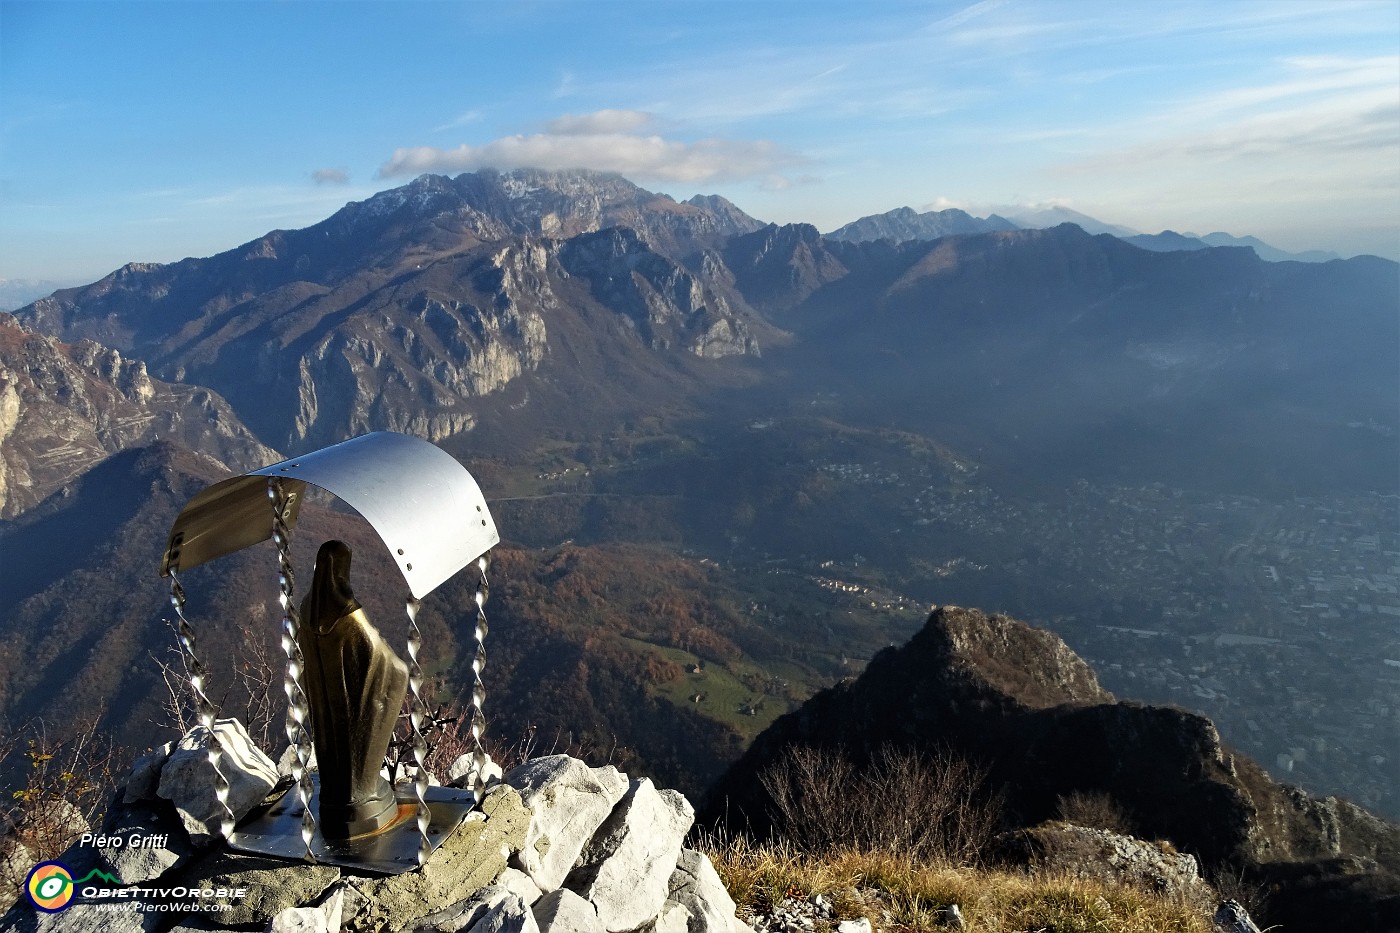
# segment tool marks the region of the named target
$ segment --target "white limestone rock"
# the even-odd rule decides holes
[[[594,906],[574,892],[566,888],[560,888],[541,897],[531,908],[541,933],[605,933]]]
[[[1219,933],[1260,933],[1259,929],[1244,906],[1234,900],[1226,900],[1221,902],[1212,918],[1213,927]]]
[[[450,765],[448,775],[448,785],[457,788],[472,788],[476,775],[474,756],[469,753],[460,756]],[[487,762],[483,770],[485,785],[488,788],[500,782],[503,777],[502,769],[487,755]]]
[[[499,785],[487,793],[481,811],[473,811],[430,858],[424,867],[398,875],[381,878],[357,878],[354,882],[357,894],[353,904],[347,902],[344,926],[355,933],[376,933],[383,930],[412,930],[427,917],[438,915],[470,902],[477,893],[493,885],[506,869],[509,856],[523,844],[530,821],[530,813],[513,787]]]
[[[52,913],[36,911],[25,902],[13,908],[4,917],[0,927],[8,933],[151,933],[160,928],[163,917],[161,913],[136,910],[111,911],[106,905],[93,903],[74,903],[60,912]]]
[[[693,822],[694,812],[686,797],[673,790],[657,791],[648,778],[633,781],[628,792],[583,851],[564,884],[594,904],[604,928],[611,933],[629,932],[658,917],[669,892],[669,882],[679,858],[685,836]]]
[[[157,795],[174,803],[186,830],[195,844],[204,845],[214,838],[219,827],[221,808],[215,794],[215,778],[208,754],[208,732],[201,725],[186,734],[171,753],[161,770]],[[228,803],[236,821],[261,802],[278,780],[278,773],[274,764],[250,739],[242,723],[233,718],[215,721],[214,728],[222,747],[220,769],[229,784]]]
[[[418,770],[415,764],[403,764],[398,770],[396,779],[386,766],[380,773],[388,780],[392,780],[396,786],[401,787],[411,786],[416,779]],[[427,775],[428,779],[428,786],[433,787],[441,786],[442,782],[430,770]]]
[[[505,774],[505,783],[516,788],[533,815],[524,846],[511,864],[527,873],[543,892],[551,892],[560,887],[590,840],[628,790],[628,779],[613,767],[591,768],[579,760],[562,754],[533,759]]]
[[[277,763],[277,770],[280,777],[291,777],[293,773],[293,766],[296,760],[296,746],[289,744],[282,752]],[[307,773],[319,770],[314,747],[309,750],[309,757],[306,769]]]
[[[125,783],[121,799],[126,803],[134,803],[156,799],[161,771],[174,748],[174,742],[168,742],[144,755],[135,762]]]
[[[123,845],[99,847],[98,852],[106,871],[118,878],[122,885],[137,884],[157,878],[169,870],[190,860],[197,851],[169,801],[153,799],[123,805],[109,817],[109,825],[104,827],[104,835],[122,839]],[[141,845],[129,845],[133,837],[141,841]],[[147,844],[157,839],[157,844]]]
[[[686,908],[688,918],[687,933],[735,933],[737,920],[735,904],[707,856],[694,850],[683,849],[668,884],[667,906],[675,905]],[[662,917],[667,914],[663,908]]]
[[[266,928],[265,933],[339,933],[341,922],[343,895],[339,890],[333,892],[322,905],[305,907],[290,907],[281,911],[273,917]]]
[[[0,878],[23,880],[35,864],[40,861],[19,839],[12,835],[0,834]],[[7,886],[0,889],[0,914],[7,910],[20,896],[18,887],[11,889]]]
[[[697,919],[686,906],[668,899],[663,906],[662,910],[655,922],[654,933],[686,933],[693,929]]]
[[[528,905],[532,905],[539,900],[543,892],[528,875],[518,869],[507,867],[496,880],[495,884],[505,888],[518,896]]]
[[[425,917],[414,927],[415,933],[540,933],[533,914],[521,898],[503,886],[494,884],[479,890],[467,900]]]

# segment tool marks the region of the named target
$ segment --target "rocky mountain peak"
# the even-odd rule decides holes
[[[687,269],[650,248],[635,231],[625,228],[611,228],[565,241],[560,251],[561,263],[571,274],[588,281],[593,295],[602,305],[622,312],[641,338],[655,350],[679,346],[698,356],[710,358],[758,352],[758,345],[744,317],[734,313],[728,301]]]
[[[770,225],[748,234],[730,238],[723,252],[724,261],[732,271],[737,287],[757,307],[774,310],[784,310],[800,303],[818,289],[845,276],[849,270],[827,247],[817,228],[809,224]]]
[[[888,649],[871,662],[878,669],[889,663],[892,676],[908,674],[899,666],[902,661],[932,664],[963,680],[969,687],[993,695],[1003,695],[1025,709],[1043,709],[1061,705],[1114,702],[1114,696],[1100,687],[1094,670],[1053,633],[1002,615],[988,615],[980,611],[949,606],[935,609],[924,628],[918,633],[903,652]]]
[[[11,517],[46,498],[96,463],[117,452],[146,444],[158,437],[177,438],[193,450],[214,457],[222,466],[247,469],[280,459],[280,455],[258,442],[221,397],[202,387],[170,384],[151,378],[143,361],[127,359],[118,351],[86,338],[71,346],[33,332],[8,314],[0,314],[0,517]]]
[[[1317,911],[1324,893],[1368,886],[1400,894],[1400,827],[1333,798],[1320,800],[1272,781],[1256,764],[1225,749],[1214,725],[1205,717],[1176,708],[1117,702],[1099,686],[1092,669],[1055,635],[1003,616],[946,606],[932,613],[923,629],[905,645],[878,653],[859,678],[822,691],[797,710],[778,718],[713,788],[703,818],[764,832],[776,811],[759,778],[793,747],[815,747],[869,762],[883,748],[951,755],[987,766],[990,784],[1001,794],[1013,827],[1027,829],[1057,817],[1061,801],[1074,794],[1100,794],[1122,810],[1142,838],[1167,840],[1196,857],[1207,871],[1244,871],[1262,879],[1308,878],[1313,890],[1288,892],[1297,912]]]
[[[960,209],[954,208],[920,213],[906,206],[881,214],[866,216],[845,225],[826,235],[831,241],[866,242],[883,239],[898,243],[914,240],[931,240],[949,236],[1017,229],[1016,224],[994,214],[986,218],[977,218]]]
[[[652,193],[615,174],[585,170],[547,171],[526,168],[502,173],[489,169],[457,176],[423,175],[402,187],[378,193],[366,201],[352,203],[331,220],[338,226],[379,226],[387,221],[421,223],[433,221],[458,226],[485,241],[508,236],[541,236],[563,239],[613,226],[625,226],[637,231],[649,244],[677,258],[701,248],[716,245],[721,238],[762,226],[725,199],[714,196],[698,196],[680,204],[665,194]]]

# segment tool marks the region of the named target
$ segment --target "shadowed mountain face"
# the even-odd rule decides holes
[[[1318,929],[1330,926],[1385,929],[1400,894],[1400,828],[1337,798],[1317,799],[1274,783],[1255,763],[1226,749],[1209,719],[1177,709],[1118,702],[1099,687],[1094,672],[1057,637],[1010,618],[954,607],[941,607],[907,645],[880,652],[861,676],[819,693],[799,709],[776,720],[713,788],[701,819],[765,833],[776,810],[760,777],[796,745],[837,751],[863,762],[885,747],[934,753],[942,751],[988,766],[990,784],[1004,795],[1007,815],[1014,827],[1029,827],[1056,816],[1057,800],[1074,793],[1104,794],[1129,815],[1138,836],[1167,840],[1198,857],[1205,871],[1242,870],[1257,881],[1276,884],[1280,910],[1272,919]]]
[[[98,282],[31,304],[0,330],[0,445],[9,491],[0,545],[19,571],[4,578],[0,625],[9,639],[0,715],[52,714],[64,676],[75,680],[73,698],[147,719],[152,683],[132,645],[165,644],[157,552],[183,495],[216,477],[378,428],[435,440],[480,478],[508,541],[524,547],[501,562],[520,583],[504,603],[499,668],[511,725],[532,721],[635,745],[694,788],[768,718],[876,647],[909,636],[904,606],[948,599],[1133,625],[1123,593],[1156,603],[1175,583],[1093,576],[1070,524],[1017,536],[1004,530],[1078,483],[1132,490],[1166,483],[1150,512],[1182,488],[1268,497],[1396,492],[1400,331],[1396,264],[1368,258],[1314,265],[1264,263],[1247,248],[1154,253],[1070,226],[905,240],[837,241],[804,224],[764,226],[715,196],[679,203],[610,175],[522,172],[426,177],[348,207],[312,228],[276,232],[221,255],[160,266],[129,265]],[[834,557],[890,594],[839,604]],[[690,689],[682,668],[703,657],[727,668],[723,684]],[[226,594],[235,615],[271,599],[213,580],[205,592]],[[343,514],[309,511],[307,536],[349,533]],[[1218,627],[1202,595],[1190,615],[1192,635]],[[1214,527],[1182,505],[1161,527]],[[1171,573],[1201,565],[1190,548],[1169,553]],[[1144,568],[1163,549],[1141,539]],[[464,588],[442,616],[471,605]],[[1245,621],[1269,625],[1270,605]]]
[[[1060,482],[1085,477],[1294,493],[1325,487],[1389,490],[1400,467],[1393,374],[1400,368],[1396,264],[1367,258],[1319,265],[1267,264],[1245,248],[1153,253],[1069,225],[902,242],[842,242],[804,225],[762,227],[722,199],[698,197],[682,204],[604,174],[520,172],[425,177],[346,208],[317,226],[272,234],[221,255],[158,267],[130,265],[90,287],[66,290],[20,310],[21,321],[70,341],[89,336],[145,362],[162,378],[207,385],[224,395],[265,444],[297,452],[372,429],[400,430],[442,441],[502,418],[547,435],[567,408],[569,422],[589,433],[659,408],[695,411],[720,387],[761,380],[769,397],[838,393],[845,418],[928,433],[988,462]]]
[[[1068,227],[951,238],[884,252],[860,250],[865,270],[848,251],[830,249],[831,263],[848,268],[774,319],[796,335],[786,365],[814,376],[806,389],[840,394],[847,416],[937,436],[980,460],[1055,482],[1086,476],[1125,482],[1155,481],[1267,494],[1343,489],[1393,490],[1400,465],[1394,373],[1400,370],[1400,319],[1394,299],[1400,282],[1395,264],[1367,257],[1319,265],[1265,263],[1243,248],[1148,254],[1107,235],[1094,236]],[[823,268],[793,249],[795,269]]]

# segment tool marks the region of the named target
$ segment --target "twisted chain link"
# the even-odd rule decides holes
[[[312,851],[312,841],[315,831],[315,817],[311,808],[312,783],[309,769],[311,738],[306,724],[310,711],[301,682],[304,660],[298,640],[301,619],[294,600],[295,574],[291,559],[288,528],[286,518],[290,503],[277,476],[268,479],[268,496],[272,503],[273,517],[272,537],[277,549],[279,566],[279,600],[283,613],[281,644],[287,662],[283,686],[288,702],[284,731],[294,751],[294,759],[291,765],[292,776],[297,785],[299,801],[302,808],[301,831],[305,861],[313,863],[317,861]]]
[[[170,569],[171,589],[170,600],[178,620],[177,633],[181,653],[186,669],[199,723],[206,731],[208,737],[207,755],[214,774],[215,795],[220,809],[218,836],[227,840],[234,830],[234,816],[229,805],[229,783],[222,770],[222,744],[215,729],[217,710],[208,698],[206,691],[207,672],[197,655],[195,633],[184,613],[186,594],[173,565]]]
[[[482,743],[486,722],[484,715],[485,689],[482,676],[487,660],[484,643],[489,630],[484,606],[489,595],[489,582],[487,578],[488,560],[484,554],[478,560],[479,580],[475,596],[477,615],[475,630],[476,652],[472,662],[473,683],[469,717],[473,748],[472,752],[475,772],[472,789],[476,804],[480,805],[485,794],[486,768],[489,758]]]
[[[418,865],[424,865],[431,850],[428,834],[430,815],[426,800],[428,781],[426,761],[428,750],[423,728],[426,718],[426,707],[422,696],[423,674],[419,659],[422,643],[422,634],[416,619],[420,604],[417,599],[410,597],[406,602],[406,610],[409,621],[407,644],[409,670],[411,742],[415,765],[413,787],[416,804],[416,817],[419,836]]]

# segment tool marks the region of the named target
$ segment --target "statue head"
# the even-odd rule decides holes
[[[325,634],[337,620],[361,607],[353,592],[350,582],[352,552],[348,545],[339,540],[328,540],[320,546],[315,563],[313,578],[302,613],[302,622],[315,626],[319,634]]]

